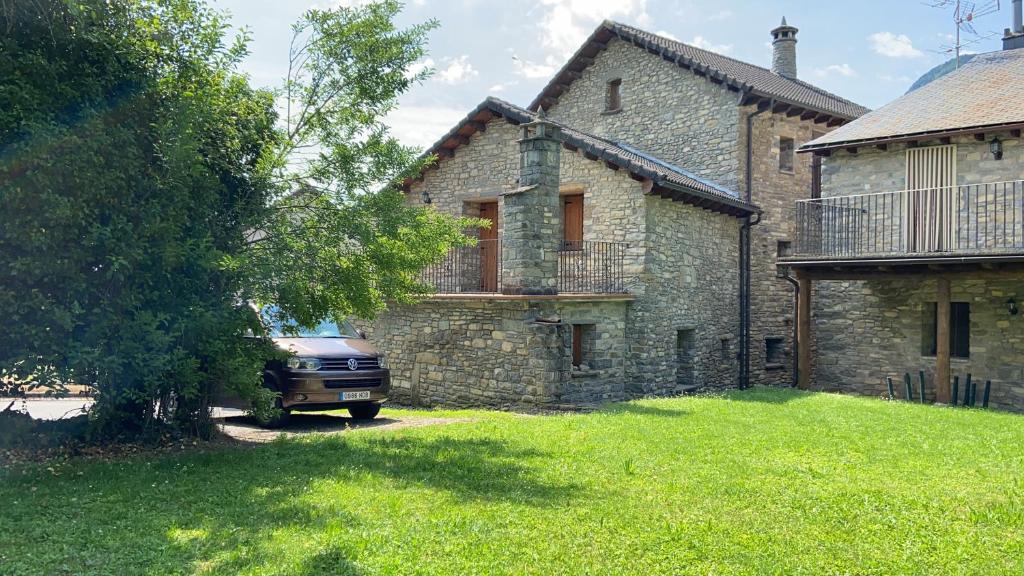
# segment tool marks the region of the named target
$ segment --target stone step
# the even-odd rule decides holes
[[[692,394],[696,392],[700,389],[700,385],[690,385],[688,386],[683,386],[678,389],[681,395],[685,395]]]

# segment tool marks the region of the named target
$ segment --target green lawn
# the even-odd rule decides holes
[[[0,574],[818,574],[1024,574],[1024,418],[1008,414],[948,409],[859,398],[760,389],[716,398],[666,399],[619,404],[593,414],[526,417],[492,412],[441,413],[477,419],[472,422],[388,431],[367,430],[201,453],[102,462],[80,460],[48,470],[46,465],[0,471]]]

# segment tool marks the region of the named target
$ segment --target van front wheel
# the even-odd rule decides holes
[[[356,420],[372,420],[379,414],[380,408],[380,404],[376,403],[365,403],[348,407],[348,410],[352,418]]]

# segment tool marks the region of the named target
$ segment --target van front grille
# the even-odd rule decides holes
[[[348,363],[350,358],[325,358],[321,360],[321,371],[346,371],[350,370]],[[373,357],[359,357],[354,359],[356,360],[356,370],[363,370],[378,369],[379,367],[377,358]]]
[[[346,379],[328,380],[324,381],[324,386],[329,389],[344,388],[375,388],[381,386],[382,382],[382,378],[355,378],[353,379]]]

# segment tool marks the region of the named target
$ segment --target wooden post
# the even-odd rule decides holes
[[[798,288],[797,321],[798,374],[798,388],[805,390],[810,389],[811,377],[811,340],[810,336],[811,320],[811,280],[804,275],[798,272],[797,276]]]
[[[943,404],[950,404],[951,400],[950,379],[950,330],[951,308],[950,301],[951,283],[948,278],[940,277],[937,281],[936,337],[936,403]]]

